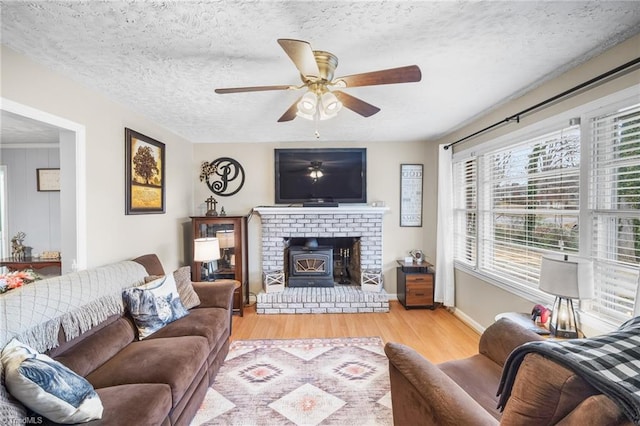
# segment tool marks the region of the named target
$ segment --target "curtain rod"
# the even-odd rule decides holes
[[[597,83],[604,83],[606,79],[613,77],[617,74],[630,72],[640,64],[640,57],[639,57],[589,80],[551,97],[504,119],[444,146],[445,150],[457,144],[477,136],[495,128],[513,121],[519,123],[522,116],[574,94],[579,91],[588,87],[593,86]]]

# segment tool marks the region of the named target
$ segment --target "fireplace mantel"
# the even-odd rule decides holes
[[[366,205],[342,205],[338,207],[313,207],[291,206],[260,206],[253,208],[253,211],[261,215],[265,214],[270,215],[276,215],[281,214],[285,215],[302,214],[379,214],[381,215],[389,211],[389,207],[374,207]]]

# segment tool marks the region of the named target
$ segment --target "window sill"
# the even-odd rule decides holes
[[[468,274],[489,284],[536,304],[542,304],[548,306],[552,306],[554,301],[554,297],[539,290],[526,287],[478,270],[460,262],[454,262],[454,268]],[[589,313],[577,310],[581,327],[587,337],[590,337],[612,331],[618,328],[619,324],[598,317]]]

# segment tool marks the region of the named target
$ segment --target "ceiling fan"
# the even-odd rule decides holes
[[[330,52],[313,50],[308,42],[294,39],[278,39],[277,41],[293,62],[300,73],[302,84],[297,86],[291,85],[257,86],[251,87],[221,88],[215,89],[215,93],[222,94],[280,90],[295,90],[306,89],[305,93],[293,103],[289,109],[279,118],[277,122],[284,122],[293,120],[298,116],[312,120],[322,120],[334,117],[343,106],[365,117],[369,117],[379,112],[379,108],[338,89],[367,86],[413,82],[421,81],[421,71],[417,65],[413,65],[334,78],[334,72],[338,64],[338,58]]]

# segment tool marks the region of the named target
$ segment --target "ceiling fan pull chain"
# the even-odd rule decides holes
[[[319,98],[317,103],[316,101],[316,110],[314,115],[315,129],[315,135],[316,139],[320,139],[319,127],[320,117],[320,110],[321,106],[320,104],[320,100]]]

